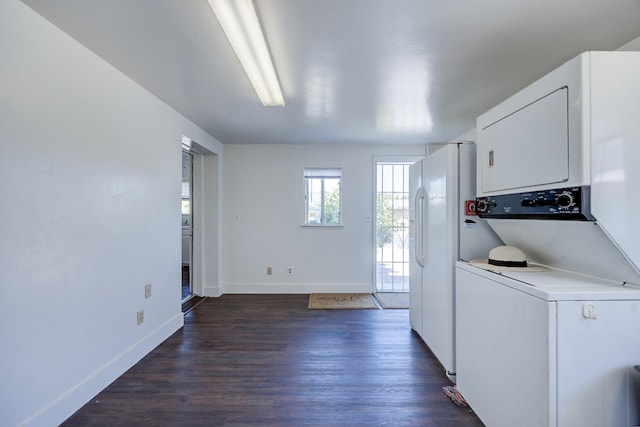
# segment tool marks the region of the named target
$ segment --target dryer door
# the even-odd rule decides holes
[[[569,178],[568,100],[568,88],[562,87],[541,98],[512,112],[492,123],[478,130],[478,149],[481,192],[487,195],[498,191],[522,189],[542,185],[566,182]]]

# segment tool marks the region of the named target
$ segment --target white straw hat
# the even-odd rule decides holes
[[[549,268],[535,264],[531,264],[527,262],[526,256],[522,250],[513,246],[500,246],[491,250],[488,259],[481,259],[471,260],[470,264],[483,269],[494,271],[511,271],[532,272],[547,271]]]

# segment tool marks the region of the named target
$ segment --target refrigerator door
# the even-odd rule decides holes
[[[423,160],[423,186],[426,192],[422,236],[424,243],[424,261],[422,295],[423,329],[422,338],[448,373],[455,372],[453,348],[454,331],[453,324],[453,279],[454,263],[457,258],[458,248],[458,217],[457,213],[458,171],[458,144],[447,144]]]
[[[455,262],[461,259],[467,260],[486,257],[491,249],[502,244],[500,239],[484,220],[474,215],[465,216],[465,200],[475,200],[475,181],[476,145],[468,142],[452,142],[433,152],[423,162],[422,184],[426,193],[423,226],[424,258],[422,297],[422,337],[448,373],[455,375],[455,337],[456,333],[455,318]]]
[[[410,168],[410,281],[410,320],[413,328],[430,348],[448,373],[455,374],[455,262],[460,259],[485,258],[491,249],[503,243],[484,220],[476,216],[465,217],[465,200],[475,199],[475,144],[455,142],[444,145]]]
[[[422,236],[422,233],[416,233],[417,229],[422,229],[424,189],[422,187],[422,160],[410,166],[409,172],[410,176],[409,181],[410,190],[409,205],[409,260],[410,282],[410,323],[412,328],[422,337],[422,293],[423,247],[422,249],[423,240],[416,236]]]

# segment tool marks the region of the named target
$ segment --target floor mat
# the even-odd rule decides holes
[[[371,294],[361,293],[316,293],[310,294],[308,306],[309,309],[376,309],[378,308]]]
[[[409,292],[383,292],[375,294],[376,299],[379,301],[381,306],[386,309],[409,309]]]

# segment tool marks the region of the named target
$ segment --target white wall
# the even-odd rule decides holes
[[[182,135],[187,135],[221,156],[222,145],[17,0],[3,0],[0,4],[0,190],[0,416],[0,425],[57,425],[183,324],[180,299],[180,196]],[[136,326],[136,310],[145,310],[145,323]],[[153,296],[145,301],[143,286],[152,282]]]
[[[224,293],[246,293],[371,292],[373,284],[373,222],[363,222],[363,215],[373,215],[373,157],[387,155],[424,155],[424,146],[326,145],[225,145],[224,192],[223,287]],[[304,228],[303,171],[304,167],[341,167],[343,175],[343,229]],[[270,265],[274,275],[268,276],[265,269]],[[293,267],[293,274],[287,274],[287,267]]]
[[[624,51],[640,51],[640,37],[637,38],[629,42],[617,49],[617,50]]]

